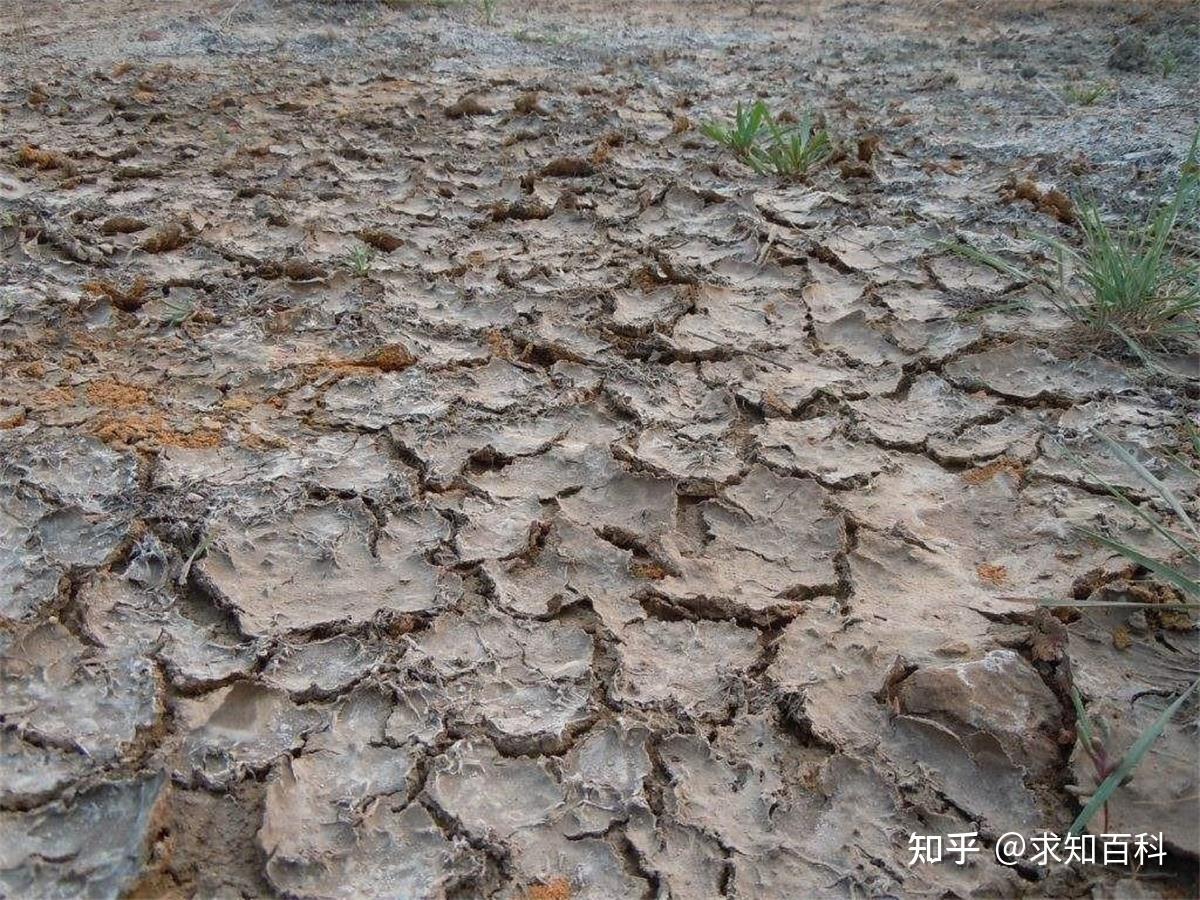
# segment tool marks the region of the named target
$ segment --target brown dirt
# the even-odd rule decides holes
[[[1173,549],[1107,491],[1110,483],[1159,513],[1155,493],[1093,434],[1111,435],[1193,508],[1199,491],[1187,426],[1200,418],[1193,357],[1172,346],[1153,375],[1115,343],[1082,338],[1041,290],[948,252],[951,239],[1022,259],[1040,251],[1030,233],[1078,242],[1077,200],[1093,197],[1110,220],[1142,213],[1179,172],[1200,105],[1195,4],[814,2],[502,0],[490,25],[473,3],[276,0],[102,0],[63,4],[17,0],[0,22],[0,520],[0,893],[16,896],[693,898],[1196,895],[1200,761],[1189,704],[1109,806],[1113,830],[1164,833],[1170,862],[1149,874],[1115,866],[1006,867],[993,858],[997,834],[1067,830],[1096,774],[1077,741],[1074,690],[1122,753],[1198,670],[1200,631],[1173,591],[1079,532],[1087,528],[1167,556]],[[702,126],[759,97],[788,124],[812,110],[834,135],[838,152],[800,181],[765,176],[710,141]],[[978,830],[985,850],[968,865],[909,865],[909,836]],[[1044,598],[1152,602],[1154,609],[1029,606]],[[1089,107],[1069,101],[1070,87],[1111,80],[1116,88]]]

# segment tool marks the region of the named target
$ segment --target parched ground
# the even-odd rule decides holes
[[[563,2],[501,0],[491,25],[472,6],[250,0],[6,2],[0,38],[0,896],[768,898],[896,896],[1195,896],[1200,833],[1196,704],[1186,707],[1109,809],[1107,831],[1164,833],[1166,866],[998,865],[991,851],[1002,832],[1065,831],[1097,780],[1075,739],[1074,685],[1118,755],[1200,668],[1195,623],[1181,616],[1087,609],[1058,620],[1013,597],[1145,598],[1120,561],[1075,533],[1086,525],[1168,552],[1102,485],[1107,478],[1148,502],[1148,487],[1105,450],[1093,427],[1123,442],[1182,496],[1195,498],[1184,424],[1197,410],[1196,358],[1172,358],[1158,375],[1073,331],[1037,291],[945,252],[947,237],[1027,254],[1032,231],[1073,239],[1071,196],[1094,195],[1109,215],[1139,212],[1178,171],[1200,110],[1195,4]],[[847,153],[803,184],[757,176],[701,137],[698,124],[758,95],[780,110],[822,112]],[[909,835],[979,830],[983,850],[966,864],[910,865]],[[1088,106],[1065,92],[1103,82],[1113,89]]]

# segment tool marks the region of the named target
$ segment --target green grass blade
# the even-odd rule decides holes
[[[1109,538],[1089,529],[1080,528],[1079,531],[1099,543],[1115,551],[1174,585],[1190,596],[1200,597],[1200,584],[1173,567],[1145,555],[1130,546]]]
[[[1091,819],[1105,805],[1116,790],[1140,763],[1153,743],[1163,732],[1172,717],[1200,685],[1199,677],[1173,702],[1168,706],[1139,738],[1125,755],[1119,767],[1105,779],[1069,828],[1069,834],[1078,835],[1082,833]]]
[[[1064,446],[1064,451],[1080,466],[1083,471],[1101,483],[1109,493],[1127,510],[1143,520],[1155,531],[1171,543],[1179,550],[1194,560],[1200,563],[1200,556],[1195,549],[1189,547],[1167,527],[1156,518],[1138,505],[1134,503],[1112,484],[1097,473],[1079,457]]]
[[[1113,454],[1130,468],[1144,481],[1153,487],[1170,506],[1173,511],[1200,541],[1200,532],[1187,513],[1178,499],[1171,490],[1122,445],[1096,428],[1091,431],[1105,443]]]
[[[1038,280],[1033,274],[1019,269],[996,255],[979,249],[961,241],[948,241],[942,246],[949,251],[970,261],[982,264],[1025,283]]]

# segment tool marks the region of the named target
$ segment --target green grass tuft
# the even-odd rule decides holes
[[[745,161],[749,159],[756,146],[760,134],[770,119],[770,113],[766,104],[761,100],[748,107],[739,102],[736,109],[734,122],[731,127],[717,122],[706,122],[701,124],[700,129],[704,134]]]
[[[1114,92],[1114,85],[1110,82],[1095,82],[1088,84],[1071,84],[1066,87],[1064,92],[1071,101],[1083,106],[1091,106]]]
[[[776,120],[765,103],[761,100],[748,107],[739,102],[732,125],[706,121],[699,127],[703,134],[729,150],[760,174],[770,173],[785,177],[802,177],[815,167],[827,161],[834,155],[835,149],[831,136],[825,129],[815,127],[812,113],[806,112],[797,125],[784,125]]]
[[[371,248],[365,245],[358,245],[346,255],[344,262],[346,268],[356,277],[366,277],[370,274],[374,253]]]
[[[1105,778],[1071,825],[1068,832],[1073,835],[1080,835],[1098,811],[1104,808],[1114,793],[1132,774],[1175,714],[1200,685],[1198,678],[1172,702],[1140,736],[1124,755],[1119,763]]]
[[[769,171],[784,177],[803,177],[811,169],[828,160],[834,153],[833,143],[826,129],[814,129],[812,113],[806,112],[797,126],[790,128],[782,127],[772,120],[768,121],[767,129],[770,140],[751,161],[758,163],[755,167],[758,172]]]
[[[1193,350],[1200,335],[1200,259],[1195,248],[1185,246],[1180,236],[1195,224],[1200,191],[1200,168],[1197,164],[1200,133],[1196,131],[1174,195],[1159,201],[1144,220],[1135,224],[1109,224],[1093,202],[1079,202],[1080,241],[1078,247],[1055,237],[1039,236],[1056,265],[1024,269],[985,251],[959,243],[948,245],[953,252],[1023,281],[1039,283],[1047,287],[1052,303],[1074,323],[1097,335],[1116,337],[1142,361],[1153,367],[1156,354],[1179,342]]]
[[[1095,433],[1109,449],[1162,499],[1177,521],[1177,526],[1149,509],[1134,503],[1116,486],[1098,476],[1084,465],[1085,470],[1102,482],[1123,507],[1138,516],[1177,550],[1176,560],[1153,559],[1125,542],[1106,537],[1090,529],[1079,529],[1080,533],[1110,549],[1174,587],[1184,597],[1181,604],[1160,604],[1128,602],[1041,600],[1038,605],[1052,607],[1145,608],[1161,612],[1180,607],[1195,608],[1200,600],[1200,586],[1190,573],[1200,568],[1200,530],[1174,492],[1119,443],[1100,432]],[[1178,696],[1139,737],[1119,761],[1110,756],[1106,735],[1098,735],[1085,710],[1077,690],[1072,688],[1072,701],[1076,710],[1077,732],[1081,747],[1093,764],[1100,785],[1070,826],[1070,834],[1080,834],[1095,815],[1103,809],[1107,818],[1107,805],[1116,790],[1127,781],[1175,714],[1200,685],[1198,678]],[[1193,435],[1193,442],[1200,452],[1200,441]]]

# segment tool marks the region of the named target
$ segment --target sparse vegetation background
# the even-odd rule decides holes
[[[1195,897],[1200,846],[1200,369],[1200,11],[1194,3],[613,0],[100,0],[62,4],[9,0],[0,19],[0,897],[623,898]],[[974,837],[959,866],[952,835]],[[1098,864],[1070,855],[1096,840]]]

